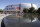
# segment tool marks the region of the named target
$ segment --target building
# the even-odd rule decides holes
[[[15,14],[17,11],[18,13],[23,11],[24,8],[31,8],[31,4],[32,3],[22,3],[20,4],[14,4],[6,6],[4,10],[4,14],[6,12],[10,14],[11,12],[11,14]],[[35,9],[36,10],[37,10],[37,6],[34,4],[32,4],[32,5]]]
[[[13,14],[11,13],[16,13],[17,10],[19,10],[19,5],[17,4],[15,5],[9,5],[5,7],[4,12],[10,13]]]

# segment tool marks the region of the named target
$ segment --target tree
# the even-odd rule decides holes
[[[28,13],[28,8],[24,8],[23,11],[24,13]]]
[[[35,8],[34,7],[30,7],[32,8],[28,8],[30,9],[29,12],[29,13],[33,13]]]
[[[37,13],[39,13],[40,15],[40,8],[38,8]]]
[[[1,10],[0,8],[0,12],[3,12],[2,8]]]

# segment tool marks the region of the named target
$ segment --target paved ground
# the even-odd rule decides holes
[[[19,17],[13,17],[14,15],[11,15],[12,17],[10,17],[10,16],[6,17],[7,18],[7,20],[4,19],[5,22],[4,22],[6,27],[40,27],[40,22],[39,21],[36,21],[36,22],[30,22],[28,21],[28,19],[23,19],[23,18],[21,18],[19,19]],[[30,20],[30,19],[29,19]],[[28,23],[29,22],[29,23]]]
[[[15,15],[10,16],[12,17],[9,16],[7,15],[11,15],[10,14],[4,15],[6,14],[0,14],[0,25],[2,20],[2,19],[7,16],[8,16],[7,18],[8,20],[8,24],[7,22],[8,27],[40,27],[40,22],[36,21],[38,22],[32,22],[34,23],[30,22],[32,23],[26,23],[24,22],[25,20],[21,19],[18,18],[20,17],[13,17]],[[22,22],[23,21],[23,23],[20,23],[20,20]],[[28,21],[28,19],[26,20],[27,21]],[[5,21],[7,21],[6,19]],[[12,19],[12,20],[11,21],[11,19]],[[5,24],[6,24],[6,23],[5,22]],[[1,27],[1,24],[0,26]]]
[[[7,15],[3,14],[0,14],[0,27],[1,27],[1,22],[3,18],[9,15],[12,15],[10,14],[5,14]]]

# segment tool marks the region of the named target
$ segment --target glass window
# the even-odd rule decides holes
[[[8,7],[11,7],[11,5],[8,5]]]
[[[18,7],[20,5],[12,5],[12,7]]]
[[[8,8],[5,8],[5,10],[8,10]]]

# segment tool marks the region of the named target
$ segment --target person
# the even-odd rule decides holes
[[[7,14],[7,11],[5,11],[5,14]]]

